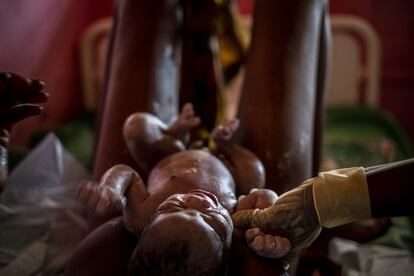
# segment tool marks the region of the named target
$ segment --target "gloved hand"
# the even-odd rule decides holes
[[[299,254],[305,249],[310,246],[317,237],[321,230],[321,226],[328,227],[333,227],[352,222],[368,218],[371,216],[370,209],[369,197],[365,174],[363,168],[350,168],[320,173],[318,177],[305,181],[302,185],[280,196],[273,205],[265,209],[245,210],[235,213],[232,217],[235,227],[245,229],[257,227],[264,233],[286,237],[291,241],[291,251],[284,257],[284,261],[287,265]]]
[[[236,212],[232,217],[235,227],[243,229],[258,228],[263,232],[288,238],[291,244],[291,251],[283,257],[283,262],[288,265],[295,256],[296,256],[311,244],[319,234],[321,229],[315,210],[313,206],[312,187],[312,183],[307,183],[284,194],[271,206],[265,209],[253,209]]]
[[[290,251],[290,243],[288,239],[284,237],[276,236],[264,233],[258,228],[249,228],[244,234],[248,247],[254,251],[257,255],[268,258],[280,258]],[[239,196],[237,207],[236,205],[236,212],[241,210],[252,209],[263,209],[273,205],[276,201],[278,197],[274,191],[267,189],[252,189],[248,195]]]

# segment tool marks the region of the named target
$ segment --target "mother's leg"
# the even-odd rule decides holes
[[[138,111],[152,113],[166,123],[170,123],[176,116],[178,112],[178,83],[180,47],[177,41],[179,27],[181,26],[179,0],[155,0],[151,1],[133,0],[122,0],[118,2],[117,18],[112,37],[107,76],[106,88],[101,113],[94,165],[94,178],[98,179],[112,165],[119,163],[134,164],[122,139],[122,127],[127,116]]]
[[[304,180],[312,176],[315,117],[317,117],[316,107],[320,108],[321,94],[323,87],[322,83],[324,70],[319,70],[317,66],[324,65],[320,56],[325,54],[319,50],[322,46],[320,37],[326,34],[322,30],[326,6],[326,0],[285,0],[281,1],[269,0],[258,0],[256,3],[251,47],[247,60],[246,72],[239,112],[239,117],[241,122],[240,131],[242,142],[245,146],[257,154],[264,163],[267,177],[266,186],[280,194],[298,185]]]
[[[125,228],[121,218],[117,218],[104,224],[96,229],[79,244],[75,252],[68,263],[64,274],[65,276],[100,275],[114,276],[123,275],[127,275],[128,264],[131,255],[139,239],[136,237]]]

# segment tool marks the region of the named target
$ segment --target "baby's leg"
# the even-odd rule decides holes
[[[240,122],[240,136],[242,144],[257,154],[263,162],[266,169],[266,187],[276,191],[280,194],[298,185],[304,180],[312,176],[315,136],[314,131],[315,119],[318,115],[316,108],[320,106],[321,97],[319,96],[323,89],[323,71],[318,68],[324,65],[321,57],[324,53],[322,36],[326,34],[323,30],[326,1],[322,0],[300,1],[301,0],[285,1],[264,0],[256,2],[251,48],[247,59],[246,72],[242,92],[239,114]]]
[[[216,144],[215,153],[222,162],[224,163],[231,173],[235,181],[237,194],[241,195],[244,194],[248,194],[252,188],[263,188],[265,184],[265,174],[263,165],[256,155],[250,151],[232,142],[231,140],[239,125],[239,121],[235,119],[217,126],[212,132],[211,137]]]
[[[159,161],[163,158],[176,152],[184,150],[186,145],[186,137],[190,130],[195,127],[200,123],[200,119],[194,115],[193,105],[186,103],[183,108],[178,119],[169,127],[157,117],[149,113],[135,113],[129,116],[126,121],[123,128],[123,133],[125,141],[130,153],[139,166],[143,173],[148,174],[151,168]]]

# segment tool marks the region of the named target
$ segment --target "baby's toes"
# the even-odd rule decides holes
[[[235,132],[238,128],[240,123],[238,119],[236,118],[237,119],[233,119],[227,123],[227,127],[228,127],[230,131]]]
[[[249,245],[250,248],[257,254],[261,256],[262,256],[262,253],[265,247],[265,240],[263,236],[256,236],[253,240]]]
[[[188,118],[193,117],[195,112],[194,111],[193,105],[190,103],[186,103],[183,107],[181,112],[180,117],[184,118]]]
[[[201,121],[200,117],[194,116],[193,116],[187,120],[187,125],[190,127],[194,127],[199,125]]]

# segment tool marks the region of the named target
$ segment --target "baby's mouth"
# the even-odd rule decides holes
[[[217,198],[215,195],[205,191],[201,190],[194,190],[189,193],[183,196],[182,199],[185,206],[197,209],[206,209],[217,208],[219,203]]]
[[[213,194],[207,191],[199,189],[198,189],[190,191],[187,195],[189,196],[196,195],[194,196],[199,196],[203,198],[207,198],[213,201],[214,204],[217,205],[219,204],[217,197]]]
[[[186,194],[178,194],[174,195],[168,199],[158,207],[158,211],[165,212],[167,209],[167,212],[172,210],[179,211],[185,209],[193,209],[210,216],[221,215],[228,223],[232,224],[230,216],[228,212],[219,202],[217,197],[213,194],[209,192],[204,190],[197,189],[193,190]]]
[[[230,216],[227,210],[222,207],[215,195],[207,191],[198,189],[190,192],[183,197],[183,201],[184,205],[188,208],[198,209],[199,211],[210,215],[214,214],[219,215],[225,218],[228,223],[232,223]]]

